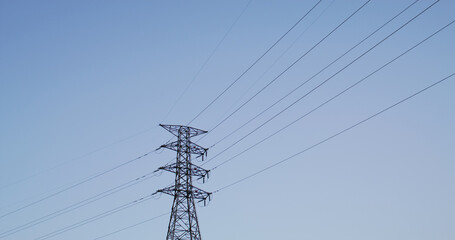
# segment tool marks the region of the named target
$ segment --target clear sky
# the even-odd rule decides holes
[[[5,215],[99,173],[152,151],[172,137],[157,124],[187,124],[319,1],[270,0],[198,1],[45,1],[2,0],[0,6],[0,215]],[[414,98],[355,128],[288,161],[240,183],[217,192],[208,206],[197,209],[203,239],[230,240],[234,239],[393,240],[455,239],[455,76]],[[415,1],[373,0],[312,50],[318,42],[366,1],[322,0],[320,4],[231,88],[190,125],[208,131],[309,50],[309,53],[250,102],[198,143],[206,148],[211,146],[308,79]],[[334,100],[273,137],[213,171],[208,182],[194,184],[208,191],[214,191],[295,154],[455,72],[455,25],[454,23]],[[354,60],[434,2],[427,0],[420,0],[379,31],[281,102],[234,134],[209,149],[207,168],[212,168],[261,140],[379,68],[455,19],[455,0],[442,0],[286,111],[226,151],[221,152]],[[163,149],[36,204],[0,218],[0,239],[11,240],[35,239],[148,195],[172,183],[173,174],[165,173],[67,213],[3,238],[5,232],[144,175],[167,163],[175,157],[175,152]],[[90,240],[165,213],[171,209],[172,197],[163,195],[49,239]],[[167,215],[102,239],[165,239],[169,219]]]

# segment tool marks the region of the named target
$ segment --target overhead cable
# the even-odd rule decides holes
[[[420,94],[441,83],[454,76],[455,74],[455,72],[432,84],[413,94],[378,112],[360,121],[355,124],[336,133],[325,139],[286,158],[256,172],[238,180],[222,187],[212,193],[217,193],[223,190],[238,184],[245,181],[266,171],[281,164],[290,160],[318,146],[356,127],[372,119],[393,108],[403,103]]]
[[[262,88],[246,101],[230,114],[217,124],[211,129],[208,131],[211,132],[214,130],[228,119],[231,117],[256,97],[268,87],[278,79],[285,73],[289,70],[296,64],[299,62],[308,54],[326,39],[351,18],[371,1],[372,0],[368,0],[355,11],[339,24],[331,31],[321,39],[307,51],[297,59],[290,65],[284,70],[269,82]]]
[[[382,43],[404,27],[414,20],[429,9],[436,4],[439,0],[433,3],[411,19],[402,25],[397,29],[377,43],[370,48],[352,61],[339,70],[335,73],[312,89],[279,112],[251,131],[235,142],[217,154],[212,158],[205,162],[205,164],[217,157],[231,148],[261,128],[280,115],[289,109],[307,96],[332,79],[341,72],[350,66],[365,55]]]
[[[0,216],[0,219],[27,208],[49,199],[69,190],[88,182],[94,179],[102,176],[108,173],[134,162],[149,155],[158,150],[153,150],[133,159],[129,160],[111,168],[98,173],[91,176],[82,180],[63,189],[53,193],[46,196],[14,210],[4,214]]]
[[[221,119],[225,119],[224,118],[231,110],[235,106],[244,98],[259,81],[259,80],[263,79],[266,74],[280,61],[285,54],[289,52],[292,48],[301,38],[326,12],[333,4],[336,0],[331,0],[331,1],[318,15],[300,34],[280,55],[279,57],[274,60],[274,61],[249,87],[249,88],[244,91],[243,92],[231,106],[223,113]],[[200,141],[207,136],[209,135],[207,134],[199,138],[196,142]]]
[[[259,113],[236,129],[213,144],[211,147],[215,146],[229,137],[250,123],[269,110],[286,98],[302,87],[311,80],[317,76],[349,53],[360,45],[368,39],[387,25],[419,1],[420,0],[416,0],[401,11],[382,25],[349,49],[342,54],[319,71],[308,79],[292,90],[276,101],[271,105]]]
[[[163,214],[162,214],[145,220],[137,223],[120,229],[109,233],[98,237],[93,239],[94,240],[96,240],[104,238],[118,233],[134,227],[141,225],[146,223],[164,216],[166,216],[170,214],[170,212],[168,212]]]
[[[34,239],[37,240],[42,240],[51,238],[64,233],[71,230],[82,226],[95,221],[106,217],[118,212],[134,206],[140,203],[142,203],[153,198],[153,194],[150,194],[134,201],[125,204],[110,210],[97,215],[76,223],[70,225],[52,232],[44,235]]]
[[[4,232],[0,233],[0,239],[4,238],[11,235],[22,231],[29,228],[50,220],[54,218],[73,211],[89,204],[102,199],[120,191],[126,189],[151,178],[155,176],[155,171],[150,173],[149,173],[120,185],[103,192],[95,195],[91,197],[78,202],[59,210],[46,215],[9,230]]]
[[[213,170],[231,161],[246,152],[272,137],[306,117],[322,107],[340,96],[353,88],[376,73],[395,61],[411,51],[437,34],[451,25],[455,22],[455,20],[449,23],[421,41],[391,60],[366,76],[348,87],[334,96],[324,102],[311,110],[305,114],[293,121],[271,134],[265,138],[249,147],[241,152],[213,167],[211,170]]]
[[[189,83],[185,88],[184,90],[172,105],[165,116],[161,122],[164,122],[175,107],[177,104],[186,93],[190,87],[198,77],[202,71],[210,61],[217,51],[221,45],[225,40],[239,20],[243,15],[253,0],[249,0],[241,12],[237,17],[235,20],[228,29],[227,31],[222,38],[215,47],[202,65]]]
[[[269,52],[290,32],[318,5],[323,1],[321,0],[320,0],[307,12],[289,29],[276,41],[257,59],[238,77],[219,94],[203,109],[190,121],[189,121],[187,125],[189,125],[195,120],[204,112],[223,95],[239,80],[252,68]]]
[[[82,159],[89,156],[106,149],[114,146],[118,144],[129,140],[143,134],[152,130],[158,127],[158,125],[156,126],[142,130],[127,137],[123,138],[119,140],[103,146],[92,151],[86,153],[78,157],[73,158],[56,165],[40,171],[31,175],[25,177],[17,180],[13,182],[0,186],[0,189],[2,189],[13,186],[28,180],[60,167],[70,162],[71,162]]]

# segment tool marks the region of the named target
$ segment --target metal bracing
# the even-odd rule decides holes
[[[178,140],[174,142],[168,143],[160,146],[160,148],[166,148],[171,150],[178,151],[179,149],[184,152],[188,152],[192,154],[196,154],[198,158],[199,157],[202,157],[207,154],[206,153],[208,149],[202,147],[196,144],[191,142],[187,145],[181,145]]]
[[[193,154],[198,158],[207,154],[207,149],[191,142],[190,138],[207,132],[205,131],[187,126],[173,125],[163,125],[159,125],[170,132],[178,138],[177,141],[162,145],[161,148],[165,148],[173,150],[177,152],[176,162],[159,168],[157,169],[175,173],[175,183],[171,186],[157,191],[156,193],[165,193],[174,197],[166,240],[200,240],[201,236],[196,212],[195,199],[204,202],[210,199],[211,193],[207,192],[192,185],[192,176],[205,180],[208,175],[209,171],[202,168],[191,163],[191,158]]]
[[[193,137],[199,135],[207,133],[207,131],[198,129],[196,128],[184,126],[178,125],[168,125],[160,124],[161,128],[162,127],[174,135],[178,137],[179,131],[182,127],[187,129],[189,137]]]

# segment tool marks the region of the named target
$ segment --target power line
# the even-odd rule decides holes
[[[257,59],[238,77],[226,88],[219,94],[201,111],[190,121],[189,121],[187,125],[189,125],[195,120],[204,112],[214,103],[223,95],[239,80],[252,68],[270,51],[291,31],[318,5],[323,1],[321,0],[320,0],[307,12],[289,29],[273,44]]]
[[[39,218],[22,225],[9,230],[2,233],[0,233],[0,239],[1,239],[24,230],[39,224],[50,220],[66,213],[71,212],[79,208],[104,198],[142,182],[147,180],[155,176],[155,171],[154,171],[120,185],[81,201]]]
[[[274,167],[275,167],[312,149],[340,135],[368,121],[389,110],[414,97],[433,87],[454,76],[455,74],[454,72],[448,76],[436,82],[413,94],[407,97],[384,109],[364,119],[349,127],[344,129],[329,137],[305,149],[290,156],[263,169],[236,181],[225,186],[213,192],[218,194],[218,192],[247,180]]]
[[[349,127],[344,129],[317,143],[278,162],[250,175],[225,186],[214,191],[214,193],[218,193],[218,192],[235,185],[255,176],[289,160],[326,142],[356,127],[370,120],[395,107],[426,91],[435,86],[441,83],[454,76],[455,74],[454,72],[446,77],[426,87],[382,110],[364,119]],[[36,239],[46,239],[58,235],[62,233],[89,223],[105,217],[114,213],[133,206],[144,201],[148,200],[152,195],[147,196],[137,200],[118,207],[103,213],[82,221],[72,225],[66,227]],[[168,214],[166,213],[155,217],[130,226],[102,236],[95,239],[99,239],[104,237],[127,229],[144,223]]]
[[[280,55],[267,69],[267,70],[262,73],[249,88],[244,91],[241,95],[225,112],[220,119],[224,119],[229,112],[230,112],[232,108],[244,98],[256,84],[260,80],[276,65],[279,61],[300,39],[324,14],[327,10],[331,7],[335,0],[332,0],[322,11],[301,33],[300,34]],[[195,142],[198,142],[205,138],[209,134],[205,134],[207,135],[204,135],[199,139]],[[217,144],[213,144],[211,147],[215,146]]]
[[[27,208],[37,204],[69,190],[83,184],[101,176],[102,176],[119,168],[134,162],[149,155],[158,150],[154,150],[140,156],[106,170],[98,173],[78,182],[67,187],[63,189],[51,194],[39,199],[24,206],[16,209],[0,216],[0,219]]]
[[[253,148],[265,141],[269,139],[297,122],[301,120],[330,102],[338,97],[356,86],[361,83],[365,80],[384,68],[395,61],[414,49],[434,36],[455,22],[454,20],[429,36],[424,39],[407,50],[380,67],[363,78],[351,85],[347,88],[342,91],[319,105],[300,117],[281,128],[265,138],[249,147],[241,152],[213,167],[211,170],[213,170],[223,165]]]
[[[137,223],[120,229],[109,233],[93,239],[94,240],[96,240],[104,238],[115,234],[131,228],[141,225],[146,223],[164,216],[166,216],[170,214],[170,212],[169,212],[162,214],[145,220]]]
[[[28,176],[15,181],[11,183],[0,186],[0,189],[2,189],[10,187],[18,184],[25,181],[29,180],[33,178],[60,167],[68,163],[85,158],[96,153],[131,139],[157,128],[157,126],[154,127],[142,130],[125,138],[118,140],[89,152],[86,153],[78,157],[73,158],[56,165],[43,170]]]
[[[270,118],[260,125],[226,148],[217,154],[209,160],[205,162],[205,164],[212,160],[231,148],[250,135],[258,130],[277,117],[296,104],[310,94],[329,81],[338,74],[350,66],[379,45],[397,32],[414,20],[429,9],[436,4],[440,0],[437,0],[418,14],[402,25],[397,29],[377,43],[370,48],[352,61],[339,70],[328,78],[322,82],[305,94],[293,102],[285,108]]]
[[[299,89],[311,80],[317,76],[349,53],[368,39],[387,25],[419,1],[420,0],[416,0],[389,20],[382,25],[374,31],[360,41],[348,50],[342,54],[315,74],[308,79],[292,90],[268,107],[259,113],[236,129],[213,144],[211,147],[215,146],[229,137],[247,125],[272,108]]]
[[[320,40],[307,51],[297,59],[283,71],[274,78],[261,89],[241,105],[229,115],[211,129],[208,131],[211,132],[231,117],[247,104],[273,83],[285,73],[289,70],[320,44],[327,38],[332,34],[346,22],[350,19],[359,11],[371,1],[372,0],[368,0],[355,11],[344,20],[331,31]]]
[[[71,230],[82,226],[95,221],[106,217],[118,212],[134,206],[140,203],[144,202],[153,198],[152,194],[145,196],[134,201],[127,203],[115,208],[110,210],[94,216],[84,220],[70,225],[52,232],[42,236],[34,239],[36,240],[41,240],[48,239],[66,232]]]
[[[225,40],[239,20],[243,15],[253,0],[249,0],[241,12],[237,17],[235,20],[228,29],[227,31],[210,54],[203,64],[189,83],[185,88],[184,90],[173,104],[163,119],[162,122],[164,122],[175,107],[177,104],[186,93],[190,87],[198,77],[199,75],[206,66],[211,59],[215,54],[221,45]]]
[[[51,171],[68,163],[71,162],[82,159],[93,154],[121,143],[143,134],[152,130],[156,128],[157,126],[151,128],[145,129],[141,131],[127,137],[111,143],[77,157],[64,162],[54,166],[48,168],[8,184],[0,186],[0,189],[2,189],[16,185],[20,183],[28,180],[45,173]],[[229,34],[247,9],[250,4],[251,4],[252,0],[250,0],[246,5],[225,34],[216,46],[204,63],[179,97],[174,103],[168,112],[165,116],[163,120],[167,118],[175,106],[180,100],[205,67],[219,48]]]
[[[37,199],[43,196],[45,196],[49,194],[64,188],[75,183],[80,181],[80,179],[77,180],[73,181],[72,181],[66,184],[57,186],[45,191],[27,197],[20,200],[14,200],[14,202],[12,203],[6,204],[0,208],[1,209],[9,209],[16,208],[16,206],[21,206],[26,205],[27,202],[33,201],[33,199]]]
[[[10,187],[38,176],[55,169],[68,163],[84,158],[93,154],[121,143],[150,131],[156,128],[157,126],[151,128],[145,129],[139,132],[104,146],[97,149],[89,152],[83,155],[72,159],[39,172],[28,176],[5,185],[0,186],[0,189]],[[212,52],[202,66],[198,71],[184,91],[173,105],[169,111],[165,116],[164,119],[166,119],[172,110],[198,76],[208,63],[215,53],[219,48],[244,13],[252,1],[250,0],[244,8],[240,14],[229,28],[228,30]]]

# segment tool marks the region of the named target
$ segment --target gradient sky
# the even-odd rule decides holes
[[[170,139],[171,135],[157,124],[186,124],[246,69],[318,1],[271,0],[259,1],[41,1],[3,0],[0,6],[0,215],[8,213],[93,175],[153,150]],[[360,126],[282,164],[245,181],[216,193],[208,206],[197,209],[203,239],[231,240],[235,239],[394,240],[455,239],[455,76],[448,80]],[[197,186],[208,191],[214,191],[292,155],[455,72],[455,23],[337,99],[272,138],[213,171],[208,182]],[[323,0],[308,16],[224,95],[191,124],[195,127],[209,130],[314,45],[366,1]],[[414,1],[373,0],[347,22],[256,98],[198,143],[209,147],[317,72]],[[365,76],[455,19],[455,1],[443,0],[287,111],[203,167],[211,168],[249,147]],[[176,157],[174,152],[163,150],[150,155],[54,197],[0,219],[0,231],[4,232],[153,171]],[[163,174],[76,210],[4,238],[8,240],[27,240],[36,238],[150,194],[172,183],[172,173]],[[208,150],[208,160],[336,72],[435,1],[421,0],[384,28],[285,100],[235,134]],[[173,197],[163,195],[107,217],[64,233],[50,239],[89,240],[170,211]],[[165,239],[169,215],[102,239]],[[233,24],[229,34],[220,42]]]

